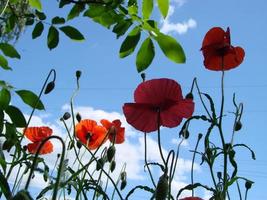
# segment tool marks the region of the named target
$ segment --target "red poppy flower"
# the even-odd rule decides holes
[[[96,121],[88,119],[84,119],[86,120],[82,120],[75,126],[76,136],[77,138],[91,150],[93,150],[97,148],[102,144],[104,143],[107,138],[106,139],[107,130],[105,127],[97,125]]]
[[[190,99],[183,99],[181,88],[179,84],[175,81],[170,79],[164,78],[159,79],[155,79],[143,82],[136,89],[134,93],[134,97],[135,103],[125,103],[123,107],[123,111],[127,121],[130,124],[138,130],[145,132],[151,132],[157,130],[158,126],[158,121],[160,126],[164,126],[170,128],[178,126],[181,122],[183,118],[187,118],[191,117],[194,110],[194,102]],[[158,120],[158,115],[159,115],[160,120]]]
[[[204,38],[201,49],[204,57],[204,64],[207,69],[216,71],[229,70],[238,66],[241,64],[244,58],[245,54],[243,48],[239,47],[235,47],[231,45],[230,32],[229,26],[226,31],[219,27],[214,27],[207,32]]]
[[[29,140],[33,142],[34,143],[29,143],[27,146],[28,151],[33,154],[35,154],[42,140],[52,135],[52,129],[48,127],[42,126],[44,127],[28,127],[28,128],[24,130],[24,134]],[[40,154],[47,154],[52,152],[53,150],[53,144],[49,141],[47,141],[42,147],[40,151]]]
[[[105,119],[103,119],[100,121],[103,126],[108,130],[110,130],[113,126],[115,129],[115,131],[110,131],[110,132],[109,138],[110,142],[113,142],[114,139],[114,143],[119,144],[123,143],[125,139],[125,128],[123,127],[121,127],[121,121],[118,119],[114,120],[111,122]],[[114,138],[115,136],[115,140]]]
[[[204,200],[202,198],[196,197],[188,197],[184,198],[179,200]]]
[[[44,145],[42,147],[39,153],[40,154],[47,154],[53,152],[53,145],[50,141],[46,141]],[[42,142],[36,142],[32,143],[29,143],[27,146],[28,151],[33,154],[35,154],[36,153],[38,148],[41,143]]]

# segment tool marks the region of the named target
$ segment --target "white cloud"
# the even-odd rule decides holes
[[[187,1],[188,0],[174,0],[170,1],[173,2],[179,7],[183,6]]]
[[[169,33],[173,33],[184,34],[190,29],[192,29],[196,27],[197,26],[197,22],[193,19],[191,18],[186,21],[182,22],[175,23],[170,20],[170,17],[174,14],[175,10],[175,6],[171,5],[170,4],[168,15],[166,18],[167,19],[161,19],[161,22],[162,26],[160,30],[162,30],[160,31],[167,34]],[[179,0],[178,2],[180,2]],[[180,1],[182,2],[184,1]],[[183,3],[179,3],[181,4]]]

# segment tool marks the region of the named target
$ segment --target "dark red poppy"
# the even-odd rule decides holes
[[[119,144],[123,143],[125,139],[125,128],[123,127],[121,127],[121,121],[118,119],[114,120],[111,122],[105,119],[103,119],[100,121],[103,126],[108,130],[110,134],[109,137],[110,142],[113,142],[114,139],[114,143]],[[114,131],[111,129],[114,128]]]
[[[168,127],[170,128],[178,126],[181,122],[183,118],[187,118],[191,117],[194,110],[194,102],[190,99],[183,99],[182,93],[180,85],[174,80],[165,78],[159,79],[153,79],[139,84],[134,93],[134,97],[135,103],[125,103],[123,107],[123,111],[127,121],[130,124],[138,130],[145,132],[151,132],[157,130],[158,125]]]
[[[28,151],[31,153],[35,154],[41,142],[42,141],[46,138],[52,135],[52,131],[53,132],[51,128],[44,126],[42,127],[28,127],[28,128],[24,130],[24,134],[29,140],[33,142],[34,143],[29,143],[27,146]],[[44,154],[51,153],[53,150],[53,144],[49,141],[47,141],[43,146],[41,149],[40,154]]]
[[[204,200],[202,198],[196,197],[188,197],[184,198],[179,200]]]
[[[97,122],[93,120],[87,119],[83,120],[82,120],[75,126],[76,136],[77,138],[91,150],[97,149],[100,146],[107,140],[106,133],[107,135],[107,130],[105,127],[97,125]]]
[[[216,71],[229,70],[238,66],[241,64],[244,58],[245,54],[243,48],[239,47],[235,47],[231,45],[230,32],[229,26],[226,31],[219,27],[214,27],[207,32],[204,38],[201,49],[204,57],[204,65],[207,69]]]

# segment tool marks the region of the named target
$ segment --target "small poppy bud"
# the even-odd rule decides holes
[[[199,133],[198,136],[198,140],[200,140],[202,138],[203,134],[201,133]]]
[[[97,160],[96,167],[97,172],[98,171],[104,167],[105,162],[104,158],[101,158]]]
[[[187,94],[185,98],[188,99],[189,99],[193,100],[194,98],[192,93],[191,92]]]
[[[246,181],[245,186],[247,190],[251,188],[252,186],[252,182],[250,181]]]
[[[107,151],[107,160],[110,162],[113,160],[116,150],[115,146],[113,145],[109,147]]]
[[[217,175],[218,179],[222,179],[222,172],[217,172]]]
[[[127,176],[127,175],[126,171],[123,171],[120,176],[121,181],[122,180],[126,180]]]
[[[55,82],[53,81],[52,81],[48,83],[44,92],[44,94],[48,94],[49,93],[53,90],[55,86]]]
[[[76,119],[79,123],[80,122],[82,118],[80,114],[78,112],[76,115]]]
[[[112,160],[111,164],[110,162],[110,171],[113,172],[114,171],[116,167],[116,163],[115,160]]]
[[[242,123],[239,121],[238,120],[235,124],[234,129],[235,131],[239,131],[242,127]]]
[[[122,180],[120,187],[120,190],[123,190],[126,186],[127,185],[127,181],[126,180]]]
[[[167,196],[168,192],[169,185],[168,182],[168,176],[165,174],[163,174],[159,179],[155,192],[155,199],[158,200],[165,200]]]
[[[79,141],[78,142],[77,140],[76,145],[79,150],[82,146],[82,143]]]
[[[183,129],[182,131],[181,129],[180,136],[181,134],[183,138],[184,137],[186,139],[190,138],[189,137],[189,133],[190,134],[188,130],[187,129]]]
[[[80,77],[82,72],[79,70],[77,70],[76,73],[76,78],[79,79]]]
[[[71,116],[69,112],[65,112],[63,116],[64,121],[65,120],[68,120]]]

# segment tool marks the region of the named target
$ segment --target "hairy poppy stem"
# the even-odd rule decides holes
[[[61,175],[62,168],[64,160],[65,154],[65,144],[61,137],[55,135],[47,137],[43,140],[38,148],[33,161],[30,171],[29,176],[26,183],[25,188],[25,190],[29,190],[28,189],[31,179],[32,175],[34,171],[36,162],[37,162],[37,159],[41,150],[41,149],[47,141],[54,138],[54,139],[58,139],[61,142],[62,146],[62,150],[61,157],[58,170],[57,177],[53,192],[52,199],[52,200],[56,200],[57,194],[59,187]]]
[[[191,183],[193,186],[194,182],[193,177],[193,173],[195,158],[197,149],[200,141],[202,137],[202,136],[201,132],[198,136],[198,138],[194,151],[192,160],[191,171]],[[194,197],[194,187],[192,190],[192,197]]]
[[[153,186],[156,187],[156,184],[153,178],[152,173],[148,164],[147,159],[147,133],[144,133],[144,146],[145,150],[144,148],[145,160],[145,167],[147,167],[149,174],[150,177],[152,182]]]
[[[157,118],[159,119],[157,119],[158,129],[157,127],[158,131],[158,145],[161,158],[164,164],[165,168],[167,168],[167,165],[165,159],[163,155],[161,144],[160,131],[160,110],[158,110],[158,114]]]
[[[238,180],[236,182],[239,195],[240,200],[242,200],[242,197],[240,188]]]
[[[180,151],[180,147],[184,140],[184,136],[179,143],[177,147],[176,153],[176,157],[175,160],[172,174],[170,178],[172,181],[175,173],[178,160]]]
[[[170,167],[169,177],[168,192],[168,199],[171,199],[172,195],[171,197],[171,184],[172,180],[171,178],[174,166],[175,153],[174,150],[171,150],[168,155],[167,158],[167,162],[166,160],[167,165],[168,165],[170,157],[172,156]],[[168,169],[165,169],[167,172],[168,174]]]

